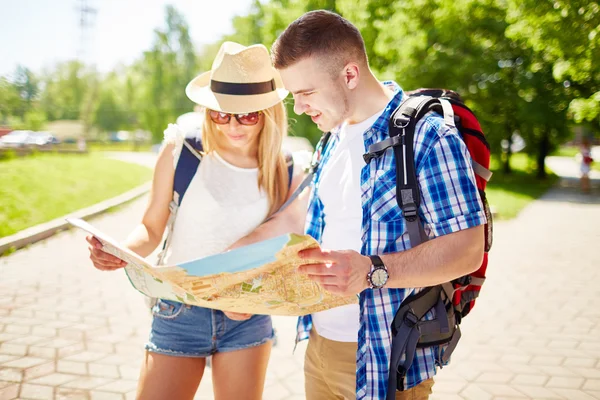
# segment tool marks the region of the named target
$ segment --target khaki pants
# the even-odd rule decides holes
[[[343,342],[333,341],[320,336],[313,327],[310,333],[308,345],[305,356],[304,370],[305,374],[305,391],[307,400],[321,400],[338,399],[348,400],[356,398],[356,364],[357,342]]]
[[[305,391],[307,400],[327,400],[331,399],[348,400],[356,398],[356,364],[357,342],[340,342],[327,339],[317,334],[314,328],[310,332],[309,344],[306,351],[304,368],[305,376]],[[396,400],[427,400],[432,392],[433,379],[429,379],[408,390],[396,393]]]
[[[433,377],[429,379],[424,381],[412,388],[404,391],[397,391],[395,399],[398,400],[427,400],[432,392],[432,387],[434,383]]]

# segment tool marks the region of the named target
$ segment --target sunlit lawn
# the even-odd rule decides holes
[[[86,145],[88,150],[93,152],[100,151],[134,151],[147,152],[152,150],[152,144],[147,142],[142,143],[126,142],[88,142]],[[78,147],[77,143],[60,143],[55,147],[63,149],[77,149]]]
[[[551,154],[554,156],[571,157],[575,157],[580,151],[579,147],[577,146],[561,146],[563,147],[559,147],[556,151]]]
[[[123,193],[151,179],[151,169],[133,164],[106,158],[92,153],[88,155],[68,154],[40,154],[28,157],[18,158],[0,162],[0,237],[7,236],[31,226],[42,223]]]
[[[490,205],[495,208],[498,214],[497,219],[508,219],[516,217],[521,210],[529,203],[539,197],[551,187],[558,179],[556,175],[549,171],[548,176],[545,180],[538,180],[535,176],[535,166],[525,154],[516,154],[511,157],[512,174],[508,175],[503,174],[499,161],[493,157],[491,168],[494,173],[486,191]]]
[[[126,142],[104,143],[99,143],[88,143],[88,149],[91,151],[142,151],[146,152],[151,151],[152,145],[147,143],[143,143],[135,144],[132,142]]]

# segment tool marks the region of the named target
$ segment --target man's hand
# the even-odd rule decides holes
[[[353,250],[338,251],[321,250],[317,248],[304,250],[299,253],[302,258],[308,260],[321,261],[317,264],[304,264],[299,266],[298,272],[307,274],[309,278],[321,284],[323,288],[332,293],[344,296],[356,295],[369,287],[367,280],[367,276],[371,267],[371,262],[369,258]]]
[[[253,314],[249,314],[232,312],[224,312],[224,313],[229,319],[237,321],[242,321],[247,320],[251,318]]]

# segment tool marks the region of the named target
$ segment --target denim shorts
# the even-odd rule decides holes
[[[217,352],[225,352],[238,350],[261,345],[273,339],[274,334],[272,324],[271,317],[267,315],[253,315],[250,319],[243,321],[235,321],[228,318],[222,311],[187,305],[173,301],[159,299],[152,310],[153,320],[149,340],[145,347],[147,351],[166,355],[186,357],[207,357]]]

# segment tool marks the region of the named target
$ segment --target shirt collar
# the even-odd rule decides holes
[[[365,148],[367,148],[376,141],[378,137],[386,133],[388,129],[388,122],[393,112],[400,104],[404,98],[404,92],[400,86],[394,81],[388,80],[381,83],[393,91],[394,95],[388,103],[379,118],[375,121],[373,125],[364,132],[363,137],[365,144]],[[332,140],[337,141],[341,127],[341,125],[331,130]]]
[[[401,87],[394,81],[384,81],[383,84],[394,92],[394,96],[390,100],[380,116],[370,128],[366,130],[363,136],[365,143],[365,148],[367,148],[382,135],[388,131],[388,122],[393,112],[400,104],[404,97],[404,93]]]

